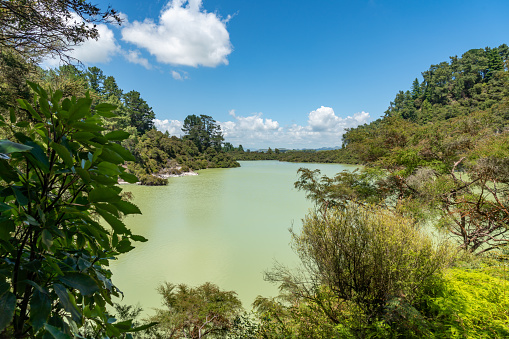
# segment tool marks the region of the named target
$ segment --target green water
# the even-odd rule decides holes
[[[301,219],[312,205],[303,194],[292,187],[297,178],[297,171],[299,167],[320,168],[324,174],[332,175],[344,169],[353,169],[353,166],[333,164],[300,164],[271,161],[250,162],[241,162],[241,167],[233,169],[210,169],[200,171],[198,176],[170,178],[168,186],[152,187],[124,184],[123,189],[134,193],[134,203],[140,207],[144,215],[129,216],[125,221],[134,234],[141,234],[150,240],[145,243],[137,243],[135,249],[123,255],[112,264],[113,281],[125,294],[124,302],[128,304],[141,304],[147,314],[151,314],[153,308],[161,308],[161,300],[155,289],[162,282],[183,283],[195,286],[208,281],[217,284],[220,288],[237,292],[245,308],[249,310],[256,295],[277,296],[277,287],[263,280],[263,272],[271,268],[275,260],[290,265],[297,263],[296,255],[291,251],[289,229],[293,224],[295,228],[300,227]]]

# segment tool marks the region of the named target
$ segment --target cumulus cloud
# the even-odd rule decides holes
[[[136,50],[131,50],[129,51],[124,53],[124,57],[130,62],[132,63],[141,65],[147,69],[151,69],[153,67],[152,66],[147,59],[142,57],[140,52]]]
[[[112,30],[105,24],[98,24],[96,25],[99,35],[98,40],[90,39],[76,46],[68,46],[73,49],[68,54],[69,56],[78,60],[85,64],[89,64],[106,63],[110,61],[112,56],[120,52],[120,47],[117,43]],[[48,58],[43,61],[42,65],[49,67],[58,67],[61,63],[60,59],[56,58]],[[73,15],[69,22],[81,24],[84,21],[76,15]],[[88,24],[88,26],[92,26],[92,24]]]
[[[148,18],[142,22],[136,21],[127,24],[122,30],[122,39],[148,51],[155,56],[158,62],[175,65],[216,67],[221,64],[228,64],[227,56],[233,51],[226,25],[229,17],[224,21],[215,13],[210,13],[202,9],[202,0],[170,0],[161,13],[157,23]]]
[[[280,126],[279,122],[271,119],[263,119],[261,113],[256,114],[246,117],[237,116],[233,110],[229,113],[234,119],[234,121],[221,122],[221,126],[226,140],[234,144],[240,144],[251,147],[266,147],[270,146],[274,147],[297,148],[314,148],[336,146],[341,145],[341,136],[344,132],[345,128],[354,127],[368,122],[370,117],[369,113],[364,112],[360,112],[345,118],[338,117],[332,108],[323,106],[308,114],[308,120],[305,126],[295,124],[285,127]]]
[[[322,106],[308,114],[307,124],[303,126],[295,124],[288,126],[283,126],[276,120],[264,118],[262,113],[257,113],[247,116],[238,116],[233,109],[229,113],[233,119],[229,121],[219,122],[226,141],[236,145],[242,144],[244,148],[256,149],[260,148],[275,147],[295,149],[304,148],[314,148],[338,146],[341,144],[341,137],[345,129],[358,126],[368,122],[370,118],[369,112],[360,112],[345,118],[338,117],[332,108]],[[154,122],[157,129],[168,132],[172,135],[180,136],[183,123],[177,120],[156,120]]]
[[[154,119],[154,126],[160,131],[164,132],[168,131],[169,134],[173,136],[180,136],[184,133],[182,133],[183,122],[182,122],[178,120],[172,120],[166,119],[164,120]]]

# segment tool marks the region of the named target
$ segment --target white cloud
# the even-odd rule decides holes
[[[182,135],[183,134],[182,130],[183,124],[181,121],[177,120],[170,120],[166,119],[164,120],[154,119],[154,126],[160,131],[164,132],[169,131],[167,132],[171,135],[178,136],[178,137]]]
[[[161,13],[157,23],[150,19],[146,19],[142,22],[136,21],[127,24],[122,30],[122,40],[132,43],[139,47],[147,49],[151,54],[155,56],[158,62],[175,65],[183,65],[196,67],[200,65],[210,67],[214,67],[221,64],[228,64],[227,56],[233,51],[226,26],[227,19],[223,20],[215,13],[209,13],[201,8],[202,0],[170,0]]]
[[[151,69],[152,67],[148,61],[147,59],[142,57],[140,52],[136,50],[131,50],[129,51],[124,53],[124,56],[128,61],[132,63],[141,65],[147,69]]]
[[[96,27],[99,34],[98,40],[90,39],[78,45],[73,46],[69,46],[72,50],[68,54],[69,56],[78,60],[85,64],[91,64],[106,63],[110,61],[112,56],[120,52],[120,47],[117,43],[112,30],[105,24],[97,24]],[[51,67],[58,67],[61,63],[60,59],[56,58],[45,58],[42,63],[44,66]],[[84,21],[76,15],[73,15],[69,22],[80,24]],[[93,24],[88,24],[89,28]]]
[[[370,117],[368,113],[362,112],[343,118],[336,116],[332,108],[323,106],[308,114],[307,126],[303,126],[295,124],[287,127],[281,127],[279,122],[268,119],[263,119],[261,113],[256,114],[246,117],[237,116],[233,110],[230,113],[236,121],[229,121],[221,123],[225,139],[235,145],[240,143],[244,146],[258,148],[269,147],[302,148],[315,148],[337,146],[341,145],[341,136],[344,132],[345,128],[354,127],[368,122]]]
[[[360,112],[345,118],[338,117],[332,108],[323,106],[308,114],[307,124],[303,126],[295,124],[285,127],[275,120],[264,118],[262,113],[256,113],[246,117],[237,115],[234,110],[229,111],[234,121],[218,122],[221,128],[226,141],[236,145],[242,144],[245,149],[249,148],[254,149],[271,147],[288,148],[293,149],[341,146],[341,137],[345,129],[357,126],[368,122],[370,118],[369,112]],[[157,129],[163,131],[168,130],[170,134],[180,136],[183,123],[177,120],[156,120],[154,122]]]
[[[188,79],[188,73],[186,72],[179,72],[172,70],[171,72],[173,79],[178,80],[184,80]]]

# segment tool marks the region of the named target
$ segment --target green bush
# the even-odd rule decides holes
[[[434,327],[435,338],[509,338],[509,285],[507,268],[501,267],[488,267],[490,268],[472,270],[455,268],[447,271],[442,278],[430,286],[423,300],[423,312],[430,320]]]

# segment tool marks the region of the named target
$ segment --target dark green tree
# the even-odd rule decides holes
[[[127,112],[130,117],[131,121],[131,126],[135,126],[139,134],[143,134],[149,130],[153,128],[153,121],[155,118],[155,114],[152,109],[142,97],[141,99],[141,94],[138,92],[133,90],[123,95],[123,99]]]
[[[89,87],[97,93],[101,94],[103,89],[103,85],[105,78],[105,77],[102,70],[97,67],[93,66],[94,67],[88,67],[88,69],[85,75],[87,77],[88,81]]]
[[[242,308],[241,303],[234,291],[222,291],[215,284],[207,283],[197,287],[190,287],[184,284],[177,285],[166,283],[158,287],[158,292],[163,296],[163,303],[166,309],[158,309],[156,315],[150,319],[158,324],[158,338],[190,338],[195,339],[220,336],[224,338],[228,332],[234,325],[234,321],[241,312]]]
[[[107,98],[111,97],[109,96],[113,96],[116,97],[119,101],[122,97],[123,93],[116,82],[115,78],[112,76],[108,76],[104,79],[103,84],[103,90],[102,94]]]
[[[224,139],[220,127],[211,116],[203,115],[198,116],[196,115],[190,115],[185,118],[182,130],[186,135],[183,137],[193,141],[201,153],[211,146],[217,151],[221,151],[221,146]]]

